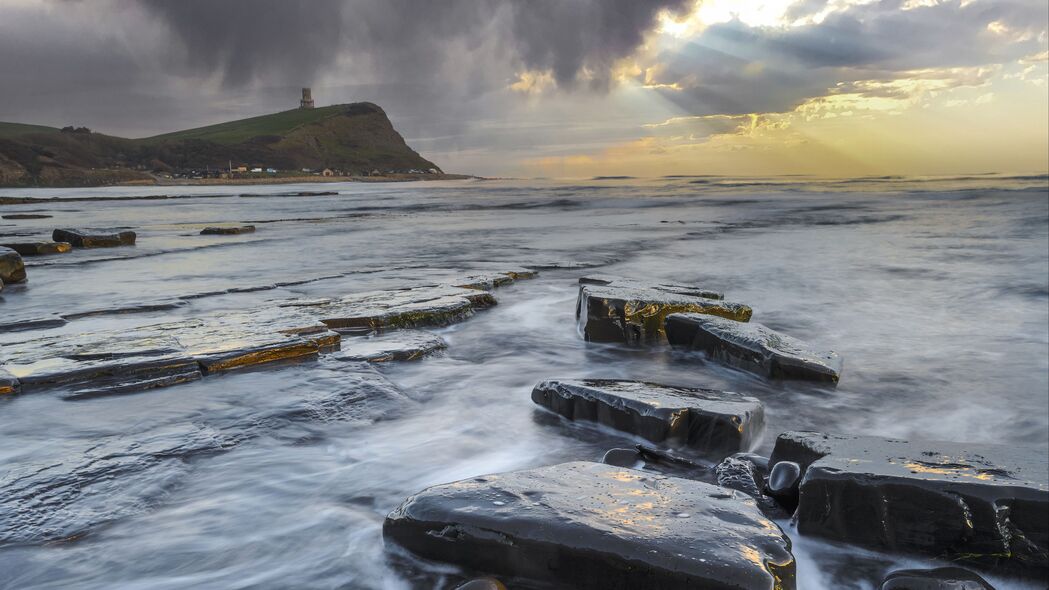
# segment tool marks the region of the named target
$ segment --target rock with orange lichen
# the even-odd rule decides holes
[[[883,439],[875,437],[833,435],[810,432],[789,432],[779,436],[769,465],[788,460],[799,464],[802,471],[798,509],[795,515],[799,532],[886,551],[923,554],[974,565],[1032,573],[1043,577],[1049,573],[1049,474],[1044,449],[999,445]]]
[[[789,541],[776,524],[765,517],[746,494],[704,483],[591,462],[575,462],[534,469],[479,477],[431,487],[411,497],[386,517],[383,530],[384,538],[425,559],[450,563],[467,570],[587,590],[729,588],[762,590],[795,588],[795,565]]]
[[[732,453],[749,450],[760,437],[764,428],[764,407],[759,399],[734,392],[672,386],[637,381],[588,379],[584,380],[547,380],[536,385],[532,393],[533,402],[570,420],[594,422],[661,444],[720,458]]]
[[[646,285],[637,280],[598,275],[581,277],[576,309],[576,315],[580,330],[587,341],[602,342],[623,342],[631,344],[651,344],[665,341],[665,320],[669,314],[688,312],[714,315],[742,322],[748,321],[752,314],[751,307],[742,304],[725,301],[722,294],[715,291],[683,285],[659,284]]]

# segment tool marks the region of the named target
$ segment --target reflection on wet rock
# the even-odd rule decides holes
[[[806,432],[788,432],[778,437],[771,462],[794,461],[802,470],[797,521],[799,532],[883,550],[923,554],[986,566],[1037,572],[1043,576],[1049,573],[1049,474],[1043,450],[1008,446],[880,439],[875,437],[843,436]]]
[[[880,585],[879,590],[994,590],[993,586],[976,573],[962,568],[954,567],[943,567],[934,569],[924,570],[911,569],[907,570],[900,570],[890,573]]]
[[[794,379],[833,383],[837,383],[842,369],[842,359],[834,352],[813,350],[809,345],[792,337],[778,333],[758,323],[742,323],[701,314],[683,313],[666,317],[666,332],[669,343],[678,349],[703,351],[715,360],[774,379]]]
[[[5,284],[11,284],[25,281],[27,277],[24,264],[20,254],[14,250],[6,247],[0,247],[0,280]]]
[[[508,590],[505,585],[495,578],[486,577],[470,580],[456,587],[456,590]]]
[[[584,338],[589,341],[602,342],[623,342],[633,344],[650,344],[665,340],[664,321],[669,314],[684,312],[710,314],[744,322],[750,319],[752,311],[749,306],[725,301],[720,293],[691,286],[663,284],[645,285],[639,281],[599,275],[581,277],[576,309],[576,316]]]
[[[705,455],[721,457],[734,452],[748,450],[761,436],[764,426],[764,407],[758,399],[733,392],[671,386],[635,381],[590,379],[586,380],[551,380],[538,383],[532,391],[532,401],[568,419],[594,422],[676,448],[685,448]]]
[[[445,340],[438,335],[419,330],[395,330],[389,332],[342,338],[338,360],[351,360],[375,362],[414,360],[421,358],[447,347]]]
[[[387,517],[383,530],[385,538],[426,559],[452,563],[468,570],[549,582],[582,589],[693,588],[794,589],[794,566],[790,543],[776,524],[766,518],[745,494],[695,481],[669,477],[597,463],[578,462],[481,477],[435,486],[410,497]]]
[[[40,256],[67,253],[73,249],[70,244],[66,242],[59,242],[41,241],[39,242],[29,242],[7,243],[0,245],[0,247],[5,247],[14,250],[23,256]]]
[[[65,242],[76,248],[93,248],[126,246],[135,244],[137,236],[134,231],[124,231],[109,234],[101,233],[95,233],[73,229],[55,229],[52,234],[52,241],[57,242]]]
[[[202,235],[237,235],[247,233],[253,233],[256,229],[254,225],[246,225],[242,226],[210,226],[203,229],[200,233]]]

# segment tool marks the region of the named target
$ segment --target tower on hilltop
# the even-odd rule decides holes
[[[306,87],[302,89],[302,97],[300,103],[300,109],[314,109],[314,101],[312,98],[311,88]]]

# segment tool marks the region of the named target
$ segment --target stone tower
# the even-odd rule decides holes
[[[305,87],[307,88],[302,88],[302,97],[300,103],[300,109],[314,109],[314,101],[312,98],[311,88]]]

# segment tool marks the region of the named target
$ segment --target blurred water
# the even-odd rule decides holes
[[[292,297],[313,297],[408,285],[469,270],[543,266],[540,277],[495,291],[500,304],[459,325],[437,330],[450,344],[445,353],[420,361],[368,368],[334,359],[219,377],[134,395],[69,402],[50,392],[0,399],[0,483],[10,498],[26,474],[55,472],[48,489],[30,488],[0,520],[16,532],[0,550],[0,588],[402,588],[439,586],[456,578],[452,568],[389,560],[381,541],[381,519],[405,497],[429,485],[487,473],[581,459],[598,460],[606,449],[631,443],[613,432],[560,423],[535,410],[528,393],[543,378],[622,377],[745,391],[768,405],[768,430],[759,451],[767,454],[777,432],[795,429],[1049,447],[1049,187],[1046,176],[963,178],[824,180],[802,178],[740,179],[702,177],[561,182],[544,180],[235,187],[173,187],[3,191],[0,196],[60,197],[195,194],[199,199],[51,202],[0,207],[0,213],[45,212],[54,219],[0,221],[3,241],[43,236],[56,227],[128,227],[140,232],[137,247],[28,259],[29,285],[8,287],[0,295],[0,323],[155,303],[175,303],[173,310],[84,318],[51,330],[0,334],[0,345],[27,338],[145,324]],[[756,320],[842,354],[847,359],[841,385],[833,390],[798,384],[774,384],[691,357],[583,343],[574,327],[575,280],[590,271],[710,286],[754,307]],[[801,588],[872,588],[893,565],[916,563],[798,537],[794,538]],[[219,222],[254,222],[258,232],[239,236],[198,236],[201,227]],[[302,197],[217,196],[301,191],[336,190],[339,195]],[[994,580],[999,588],[1024,587],[1008,580]]]

